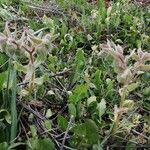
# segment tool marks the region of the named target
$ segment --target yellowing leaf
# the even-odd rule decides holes
[[[43,41],[43,40],[34,36],[29,36],[29,37],[34,44],[40,45]]]
[[[138,88],[140,83],[138,82],[134,83],[131,83],[131,84],[127,86],[128,91],[131,92],[135,90],[137,88]]]
[[[133,108],[135,103],[134,102],[133,100],[128,99],[124,101],[123,106],[124,107],[130,109],[132,109]]]
[[[150,69],[150,65],[146,65],[142,64],[137,68],[141,71],[149,71]]]

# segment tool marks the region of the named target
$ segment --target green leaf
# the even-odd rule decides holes
[[[54,150],[55,147],[54,144],[51,139],[47,138],[43,138],[45,139],[31,139],[32,150]]]
[[[143,94],[146,96],[150,96],[150,87],[148,87],[143,90]]]
[[[128,91],[131,92],[135,90],[137,88],[138,88],[140,83],[138,82],[134,83],[131,83],[131,84],[127,86]]]
[[[99,138],[98,128],[94,121],[90,119],[88,119],[85,121],[86,131],[86,137],[87,139],[89,144],[96,144],[98,142]]]
[[[7,150],[8,148],[8,144],[5,142],[1,143],[0,144],[0,150]]]
[[[30,128],[32,136],[32,137],[36,137],[37,135],[37,130],[35,125],[31,125]]]
[[[104,113],[105,113],[106,109],[106,103],[104,99],[103,98],[99,104],[98,102],[97,109],[99,113],[99,117],[101,123],[101,118]]]
[[[76,108],[74,104],[73,103],[69,103],[71,104],[68,104],[68,107],[70,116],[74,115],[72,116],[76,117],[76,112],[77,114],[76,109]]]
[[[73,77],[73,83],[77,81],[81,75],[80,73],[81,73],[85,64],[85,62],[84,51],[80,49],[79,49],[76,54],[75,60],[75,64],[74,73],[75,73]]]
[[[60,128],[64,130],[66,130],[66,129],[68,125],[68,123],[67,119],[60,115],[57,117],[57,122]]]
[[[82,124],[78,124],[72,128],[72,130],[76,136],[85,137],[86,135],[86,128],[85,123],[80,123]]]
[[[48,130],[52,129],[52,125],[50,121],[49,120],[45,120],[44,123],[45,126],[47,130]]]
[[[98,3],[99,8],[98,6],[99,10],[99,11],[98,15],[102,21],[105,20],[106,15],[107,11],[106,13],[105,3],[104,0],[99,0]]]
[[[80,84],[82,85],[77,85],[77,86],[74,90],[72,95],[69,96],[69,101],[75,104],[87,96],[87,92],[88,88],[87,84]]]
[[[8,72],[7,71],[5,72],[0,73],[0,91],[3,87],[4,83],[6,83],[7,79],[7,74]]]
[[[94,83],[96,86],[98,90],[100,88],[101,80],[102,71],[101,70],[97,70],[95,73],[94,78]]]
[[[75,61],[76,67],[78,68],[82,68],[82,66],[83,66],[85,61],[84,52],[83,50],[79,49],[76,54]]]

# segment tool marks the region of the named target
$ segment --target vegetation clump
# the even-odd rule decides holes
[[[45,1],[34,0],[31,2],[27,0],[1,0],[0,3],[0,134],[0,150],[14,149],[41,150],[52,150],[56,149],[61,150],[92,150],[115,149],[125,150],[132,149],[150,149],[150,139],[150,83],[149,79],[150,75],[150,38],[149,34],[150,28],[150,7],[148,1],[117,0],[115,1],[101,0],[97,1],[79,0],[61,0]]]

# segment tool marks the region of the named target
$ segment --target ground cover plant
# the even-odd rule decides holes
[[[25,0],[1,0],[0,3],[0,150],[20,149],[35,150],[96,150],[146,150],[150,148],[150,83],[149,79],[150,75],[150,9],[149,0],[46,0],[35,0],[31,1]]]

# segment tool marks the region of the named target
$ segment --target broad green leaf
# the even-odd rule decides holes
[[[51,139],[47,138],[43,138],[45,139],[30,139],[31,144],[32,146],[32,150],[54,150],[55,147],[54,144]]]
[[[107,88],[107,92],[108,92],[112,91],[113,87],[113,83],[114,81],[109,78],[106,79]]]
[[[86,137],[88,141],[88,144],[96,144],[97,143],[99,139],[99,135],[98,128],[94,121],[90,119],[88,119],[85,121],[86,131]]]
[[[82,66],[83,66],[85,61],[84,52],[83,50],[79,49],[76,54],[75,60],[76,68],[82,68]]]
[[[150,96],[150,87],[148,87],[143,90],[143,94],[147,96]]]
[[[80,137],[85,137],[86,135],[86,128],[85,123],[80,123],[79,125],[79,123],[70,130],[74,133],[75,136]]]
[[[73,94],[69,96],[69,101],[75,104],[87,96],[87,92],[88,88],[87,84],[82,84],[80,85],[79,85],[74,89]]]
[[[44,122],[44,126],[45,126],[47,130],[51,130],[52,129],[52,125],[50,121],[49,120],[45,120]]]
[[[101,80],[102,71],[100,70],[96,70],[94,77],[94,83],[96,86],[98,90],[100,88]]]
[[[81,75],[80,73],[81,73],[84,67],[85,63],[84,51],[80,49],[79,49],[76,54],[75,61],[75,65],[74,72],[75,74],[73,76],[73,82],[72,80],[73,83],[77,81]]]
[[[76,112],[77,114],[76,109],[76,108],[74,104],[73,103],[69,103],[71,104],[68,104],[68,109],[70,116],[74,115],[72,116],[76,117]]]
[[[99,118],[101,123],[101,118],[104,113],[105,113],[106,109],[106,103],[104,99],[102,99],[100,103],[97,104],[97,109],[99,113]]]
[[[0,73],[0,91],[3,87],[4,83],[6,83],[7,79],[7,74],[8,72],[7,71],[5,72]]]
[[[37,130],[35,125],[31,125],[30,128],[32,136],[32,137],[36,137],[37,135]]]
[[[104,22],[106,15],[106,11],[105,4],[104,0],[100,0],[98,1],[98,5],[99,11],[98,9],[99,14],[98,12],[98,16],[102,22],[103,20]]]
[[[58,115],[57,120],[58,125],[61,129],[66,130],[67,126],[68,126],[68,122],[67,119],[60,115]]]

